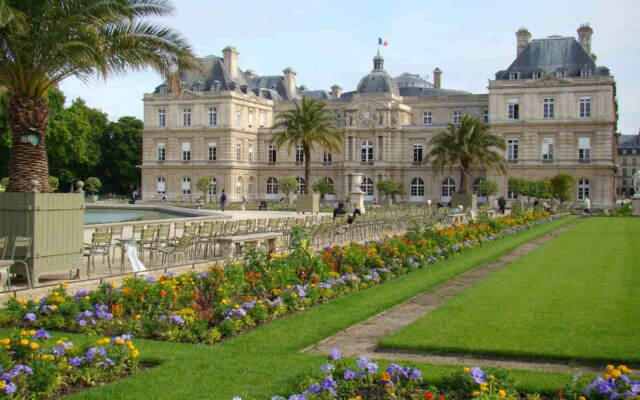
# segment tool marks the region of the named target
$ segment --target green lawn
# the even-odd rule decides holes
[[[441,308],[417,321],[401,332],[384,340],[382,345],[386,347],[470,353],[541,357],[580,360],[596,360],[605,363],[621,362],[634,363],[640,362],[640,319],[638,315],[640,300],[640,244],[640,219],[592,218],[582,221],[570,231],[560,236],[466,291]]]
[[[230,399],[235,395],[260,399],[267,399],[276,394],[286,395],[297,390],[297,386],[310,375],[317,374],[324,357],[301,354],[301,350],[337,332],[432,288],[478,265],[496,258],[522,244],[573,219],[566,218],[554,223],[528,230],[438,264],[428,269],[420,270],[380,286],[337,299],[330,302],[267,324],[252,332],[214,346],[169,343],[144,340],[134,341],[141,352],[141,361],[159,365],[126,379],[74,395],[73,399],[205,399]],[[522,389],[552,392],[566,380],[566,375],[529,372],[513,372]],[[419,364],[426,378],[433,383],[457,368]],[[78,336],[66,335],[73,339]]]

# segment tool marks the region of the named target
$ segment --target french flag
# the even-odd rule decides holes
[[[378,40],[378,45],[388,46],[388,42],[379,37]]]

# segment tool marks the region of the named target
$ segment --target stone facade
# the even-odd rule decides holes
[[[154,93],[144,95],[144,113],[142,190],[146,197],[194,198],[203,196],[196,188],[196,181],[202,177],[215,178],[216,188],[211,195],[218,196],[224,188],[231,201],[278,200],[284,195],[276,189],[276,182],[285,177],[304,178],[303,160],[295,149],[274,149],[270,142],[274,135],[270,129],[278,113],[291,109],[301,96],[322,99],[336,116],[336,124],[345,133],[342,153],[329,155],[319,148],[312,153],[312,183],[320,179],[331,178],[336,194],[329,199],[345,199],[350,189],[350,174],[364,173],[362,188],[368,202],[380,197],[374,185],[380,180],[387,179],[402,183],[406,191],[401,200],[410,202],[447,201],[459,182],[460,172],[455,170],[436,175],[423,159],[429,150],[428,141],[437,133],[466,114],[485,119],[493,132],[504,136],[511,146],[506,155],[510,160],[509,176],[542,179],[567,171],[581,181],[574,198],[590,197],[594,207],[611,207],[615,192],[615,84],[607,69],[586,63],[591,58],[574,38],[551,38],[532,41],[521,29],[518,33],[518,53],[513,65],[489,81],[489,94],[476,94],[440,88],[442,71],[436,68],[439,79],[435,84],[408,73],[392,79],[385,71],[383,58],[378,54],[373,59],[373,71],[363,77],[355,91],[345,92],[337,85],[330,91],[309,90],[295,84],[296,74],[290,67],[285,69],[282,76],[257,76],[253,71],[241,72],[237,65],[238,52],[233,48],[224,48],[224,58],[209,57],[202,60],[211,67],[210,73],[199,76],[183,75],[183,88],[178,99],[161,84]],[[572,56],[560,73],[532,57],[530,47],[567,45]],[[495,179],[506,196],[508,178],[481,169],[473,171],[472,182],[480,178]],[[526,70],[535,64],[533,72]]]
[[[617,182],[617,189],[616,193],[618,199],[624,199],[633,195],[632,186],[632,177],[640,167],[640,131],[638,135],[622,135],[618,137],[617,162],[618,169]]]

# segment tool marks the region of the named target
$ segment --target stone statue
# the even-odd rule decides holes
[[[640,197],[640,169],[633,174],[632,179],[632,184],[634,191],[634,196],[632,197]]]

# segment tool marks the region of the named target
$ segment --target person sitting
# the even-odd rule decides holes
[[[346,211],[344,208],[344,203],[340,202],[339,204],[338,202],[338,207],[333,210],[333,219],[336,219],[337,215],[338,216],[346,215]]]
[[[259,205],[259,210],[262,211],[262,210],[266,211],[267,209],[267,202],[264,200],[262,200]]]

